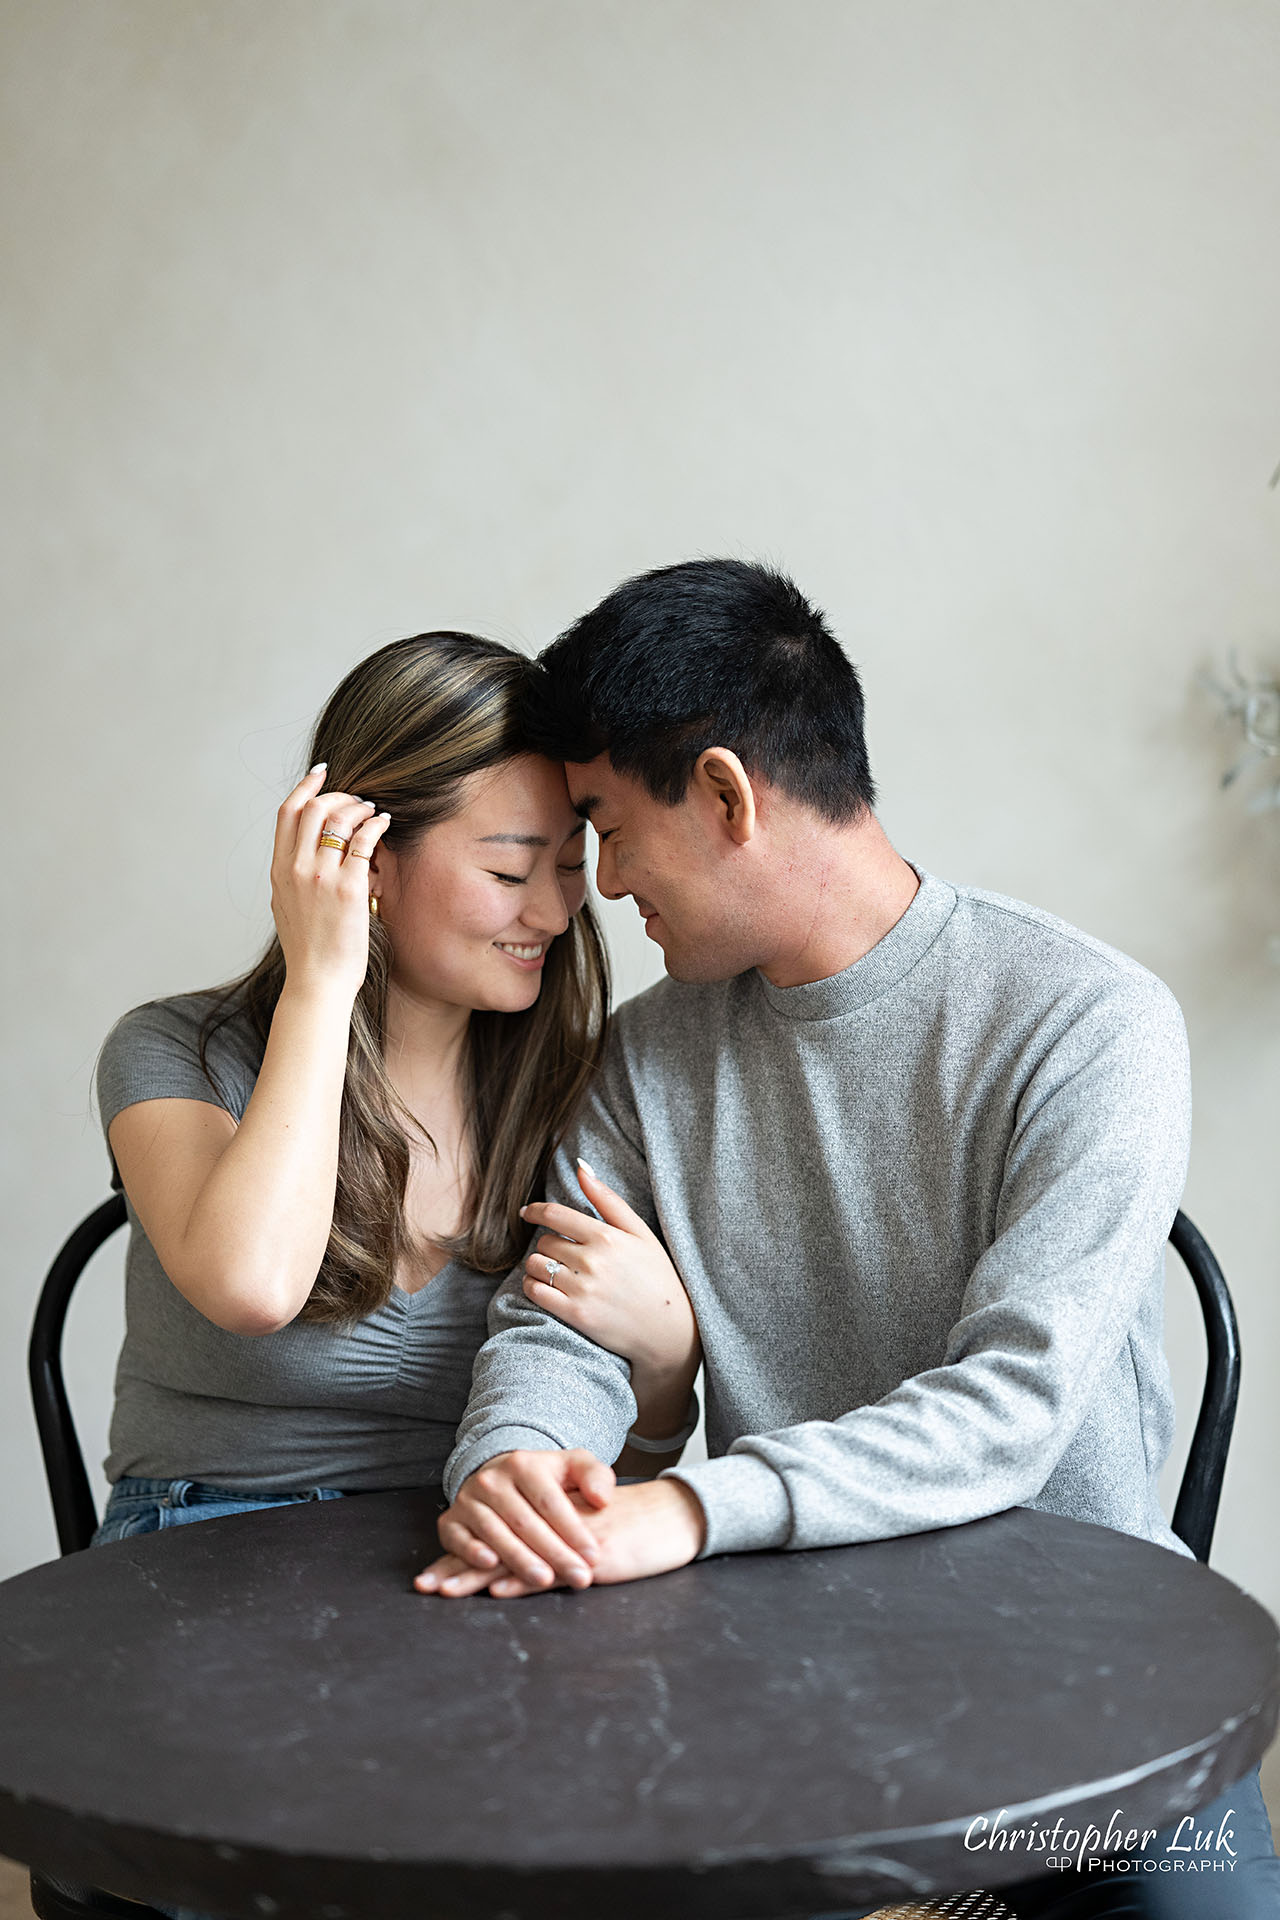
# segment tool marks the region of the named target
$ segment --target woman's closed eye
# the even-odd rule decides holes
[[[505,884],[514,886],[528,884],[533,875],[518,876],[489,870],[492,876]],[[570,875],[583,872],[586,866],[585,857],[581,862],[570,866],[561,866],[558,870],[563,874]]]

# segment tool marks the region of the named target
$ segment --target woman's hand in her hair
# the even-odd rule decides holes
[[[368,967],[370,875],[369,859],[390,821],[387,813],[375,814],[371,803],[343,792],[322,793],[326,767],[322,764],[311,770],[287,797],[278,811],[271,871],[271,905],[291,986],[318,986],[355,999]],[[318,844],[326,827],[350,843],[345,851]]]
[[[700,1359],[699,1335],[692,1306],[678,1273],[661,1242],[637,1213],[581,1160],[577,1172],[582,1191],[601,1219],[554,1202],[537,1202],[521,1209],[524,1220],[544,1230],[525,1261],[524,1293],[531,1301],[605,1348],[632,1362],[634,1384],[686,1376],[681,1411]],[[549,1261],[559,1262],[553,1283]]]

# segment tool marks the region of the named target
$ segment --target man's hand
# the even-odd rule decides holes
[[[449,1552],[414,1581],[419,1590],[457,1598],[487,1589],[497,1598],[510,1599],[545,1590],[550,1586],[621,1583],[675,1569],[696,1558],[706,1539],[706,1523],[701,1504],[691,1490],[679,1480],[667,1478],[616,1488],[606,1504],[591,1509],[578,1494],[568,1498],[592,1544],[591,1570],[587,1581],[558,1577],[527,1580],[507,1564],[486,1567]],[[440,1524],[443,1543],[446,1515]],[[541,1459],[567,1457],[541,1455]]]
[[[581,1587],[589,1586],[598,1549],[583,1515],[606,1506],[615,1493],[614,1470],[585,1449],[565,1450],[518,1450],[495,1456],[463,1482],[454,1503],[437,1523],[440,1543],[457,1564],[484,1572],[481,1587],[501,1571],[517,1575],[532,1590],[549,1587],[556,1582]],[[414,1584],[423,1592],[437,1591],[443,1583],[438,1561],[418,1576]]]

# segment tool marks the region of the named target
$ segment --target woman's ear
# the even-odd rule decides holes
[[[693,776],[694,791],[712,807],[718,823],[735,845],[744,846],[753,836],[756,826],[756,800],[752,782],[737,754],[730,750],[712,746],[702,753],[695,764]]]
[[[398,866],[396,853],[379,842],[375,845],[369,861],[369,872],[374,885],[372,889],[380,894],[387,887],[395,888]]]

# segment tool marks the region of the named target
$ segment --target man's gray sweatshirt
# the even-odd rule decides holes
[[[1155,1485],[1174,1424],[1162,1339],[1163,1250],[1184,1183],[1191,1113],[1186,1035],[1178,1006],[1164,984],[1137,963],[1040,910],[923,874],[904,916],[864,958],[831,978],[782,990],[756,971],[710,986],[663,981],[618,1010],[606,1060],[552,1169],[548,1195],[585,1207],[572,1167],[579,1154],[661,1235],[696,1311],[705,1356],[708,1462],[670,1470],[696,1493],[708,1518],[704,1553],[856,1542],[927,1530],[1022,1504],[1116,1528],[1185,1552],[1161,1513]],[[492,1455],[514,1448],[586,1448],[610,1462],[637,1413],[626,1363],[531,1304],[520,1291],[521,1269],[497,1292],[445,1484],[450,1495]]]

